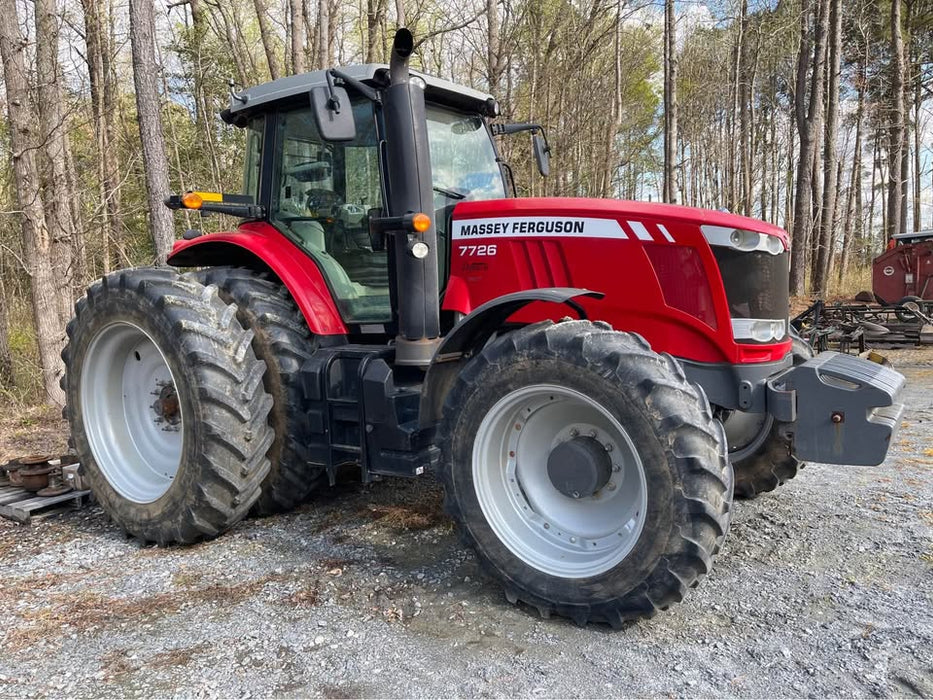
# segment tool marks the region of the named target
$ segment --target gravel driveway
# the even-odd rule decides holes
[[[290,515],[246,521],[214,542],[183,548],[142,547],[122,535],[95,506],[26,526],[0,521],[0,696],[173,696],[198,697],[307,696],[339,698],[361,696],[735,696],[740,697],[933,696],[933,353],[903,350],[897,363],[909,378],[906,421],[885,467],[847,468],[812,465],[776,493],[736,505],[731,534],[711,576],[678,607],[614,633],[600,627],[582,628],[508,605],[498,587],[484,578],[440,511],[440,493],[432,481],[388,481],[367,487],[348,483]],[[17,449],[7,436],[0,453]]]

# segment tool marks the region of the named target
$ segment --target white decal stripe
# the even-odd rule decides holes
[[[605,218],[563,217],[545,216],[528,216],[514,217],[505,216],[493,218],[454,220],[451,238],[459,240],[480,241],[498,237],[523,238],[540,237],[626,239],[630,238],[617,220]]]
[[[672,243],[676,241],[669,232],[664,225],[659,223],[657,226],[665,238],[667,240]]]
[[[627,221],[628,224],[632,229],[638,239],[648,241],[653,241],[652,237],[645,226],[641,222],[635,221]]]

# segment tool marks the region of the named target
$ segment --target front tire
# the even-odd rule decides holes
[[[74,445],[95,496],[107,514],[128,533],[145,541],[188,543],[217,536],[244,517],[260,493],[260,485],[270,466],[265,455],[274,435],[266,420],[273,401],[263,389],[264,363],[257,359],[251,348],[252,333],[243,329],[236,319],[234,307],[222,302],[215,287],[205,287],[166,268],[117,271],[94,283],[76,306],[76,315],[67,328],[69,341],[63,353],[67,371],[63,380]]]
[[[544,617],[556,612],[581,624],[591,621],[608,623],[618,629],[626,620],[649,616],[679,600],[708,573],[729,527],[733,475],[726,459],[723,433],[702,392],[688,382],[676,361],[654,354],[641,338],[609,330],[605,325],[579,321],[530,325],[498,339],[467,364],[446,401],[441,431],[446,508],[486,569],[504,585],[508,600],[533,605]]]

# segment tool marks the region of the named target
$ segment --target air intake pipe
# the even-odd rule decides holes
[[[394,293],[398,319],[398,334],[396,340],[396,363],[402,365],[425,366],[429,365],[440,338],[437,242],[432,177],[425,108],[424,81],[409,74],[409,59],[414,47],[412,33],[403,27],[396,32],[392,48],[389,71],[390,83],[384,94],[383,103],[386,145],[386,166],[388,178],[388,210],[391,217],[423,212],[431,218],[430,226],[423,233],[397,232],[394,236],[395,285]],[[428,246],[427,256],[418,258],[411,252],[414,235]]]

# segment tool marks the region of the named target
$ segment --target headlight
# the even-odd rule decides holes
[[[736,341],[749,340],[762,343],[782,340],[786,334],[787,325],[785,320],[771,319],[756,319],[732,318],[733,337]]]
[[[784,251],[784,243],[779,237],[757,232],[720,226],[708,225],[702,225],[701,230],[708,243],[712,246],[726,247],[746,252],[760,251],[775,255],[781,255]]]

